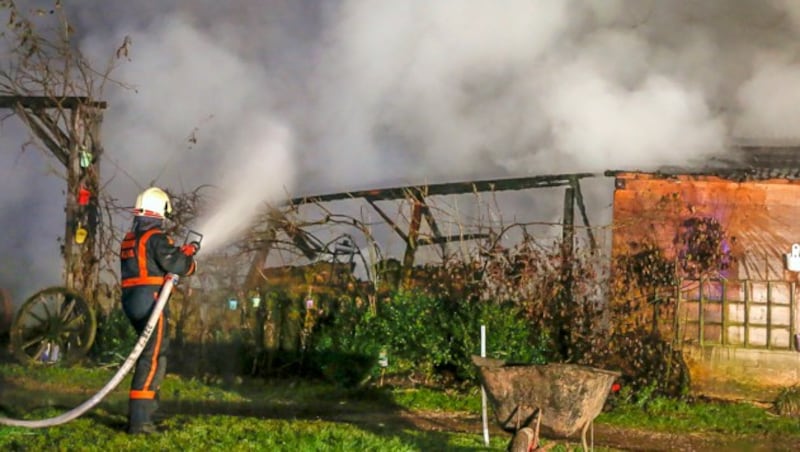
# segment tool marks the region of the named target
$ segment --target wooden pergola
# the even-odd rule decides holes
[[[596,241],[591,230],[580,186],[581,179],[599,176],[592,173],[576,173],[572,174],[548,175],[421,185],[402,186],[297,197],[287,201],[288,205],[318,204],[351,199],[363,199],[406,244],[402,264],[404,275],[408,276],[414,264],[416,252],[420,246],[439,245],[444,255],[446,244],[451,242],[487,238],[486,234],[473,233],[450,236],[443,235],[427,200],[431,196],[443,196],[487,192],[514,191],[553,187],[565,187],[564,195],[563,238],[565,259],[572,258],[574,238],[574,210],[576,206],[585,225],[592,250],[596,248]],[[292,223],[280,218],[274,218],[273,225],[287,234],[300,251],[308,258],[313,258],[317,251],[307,239],[305,231]],[[411,201],[411,213],[406,230],[389,216],[379,202],[405,200]],[[267,239],[257,251],[245,282],[245,287],[252,287],[258,281],[259,271],[265,263],[274,241]],[[424,220],[431,232],[430,236],[419,235]],[[273,239],[276,231],[271,231]]]

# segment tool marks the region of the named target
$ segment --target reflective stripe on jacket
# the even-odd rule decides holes
[[[179,247],[175,246],[172,239],[158,227],[154,227],[147,229],[139,229],[135,227],[132,231],[128,232],[122,241],[120,250],[121,284],[123,288],[143,286],[162,286],[166,273],[172,273],[181,276],[188,276],[195,272],[196,265],[194,259],[182,253]]]

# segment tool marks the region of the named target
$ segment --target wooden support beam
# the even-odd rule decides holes
[[[247,275],[246,277],[244,286],[245,290],[257,289],[261,284],[261,280],[262,270],[268,257],[274,243],[275,233],[275,229],[271,227],[265,233],[266,236],[262,246],[256,251]]]
[[[557,305],[555,316],[557,330],[556,333],[557,347],[563,361],[567,361],[571,356],[570,346],[572,334],[571,323],[573,319],[569,315],[573,303],[572,290],[574,247],[574,200],[575,196],[573,187],[567,187],[564,196],[562,242],[562,269],[561,278],[562,286],[560,295],[556,301]]]
[[[313,245],[309,240],[306,232],[292,223],[287,221],[282,226],[282,228],[290,238],[294,244],[303,254],[307,259],[312,260],[316,258],[321,250]]]
[[[367,202],[396,233],[400,236],[405,243],[408,243],[409,239],[406,233],[381,209],[375,204],[375,200],[368,197],[366,199]]]
[[[562,238],[562,257],[564,261],[565,283],[569,282],[571,278],[572,261],[574,258],[574,217],[575,192],[572,187],[568,187],[565,191],[563,213]]]
[[[433,244],[440,245],[444,254],[446,251],[445,243],[462,240],[471,240],[489,237],[485,234],[467,234],[443,237],[429,206],[421,199],[413,197],[415,203],[420,204],[421,213],[424,217],[430,228],[433,234],[433,238],[425,237],[417,237],[417,246],[422,245],[429,245]],[[410,242],[409,235],[404,232],[382,209],[375,204],[375,200],[366,197],[367,202],[381,217],[401,238],[407,244]]]
[[[440,249],[442,253],[442,257],[445,258],[447,254],[447,249],[446,245],[449,241],[440,240],[442,236],[441,232],[429,206],[423,200],[419,200],[423,203],[423,208],[422,212],[427,223],[433,235],[434,240],[428,242],[432,244],[435,243],[440,245]]]
[[[59,138],[53,137],[53,133],[64,135],[57,128],[54,132],[51,128],[42,125],[41,118],[27,110],[23,109],[16,109],[16,111],[22,121],[30,128],[32,133],[43,143],[54,157],[62,164],[67,167],[69,163],[69,155],[66,151],[66,147],[58,143]]]
[[[58,108],[70,110],[74,110],[81,106],[100,109],[106,109],[108,104],[104,101],[92,101],[89,97],[81,96],[69,96],[60,98],[45,96],[0,96],[0,108],[11,109],[19,106],[28,109],[43,109]]]
[[[586,211],[579,180],[578,178],[573,178],[571,181],[571,186],[574,190],[576,203],[581,214],[584,225],[586,228],[587,234],[590,242],[590,246],[593,253],[597,250],[597,246]]]
[[[417,240],[421,223],[422,217],[423,204],[419,202],[414,201],[412,208],[408,234],[407,235],[408,239],[406,243],[406,249],[404,255],[403,263],[404,283],[410,280],[412,272],[416,250],[418,245]]]

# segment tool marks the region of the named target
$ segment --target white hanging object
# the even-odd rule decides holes
[[[791,252],[786,255],[786,266],[789,271],[800,272],[800,244],[796,243],[792,245]]]

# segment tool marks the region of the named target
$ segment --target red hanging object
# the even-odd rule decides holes
[[[77,196],[78,203],[79,205],[84,206],[88,204],[89,203],[90,195],[91,195],[90,191],[83,187],[81,187],[78,192],[78,198]]]

